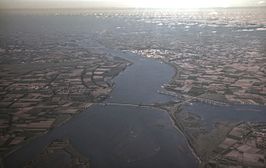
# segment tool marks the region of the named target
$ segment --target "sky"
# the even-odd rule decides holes
[[[152,8],[198,8],[219,7],[229,7],[262,6],[266,6],[266,0],[0,0],[0,8],[85,8],[108,7],[129,7]]]

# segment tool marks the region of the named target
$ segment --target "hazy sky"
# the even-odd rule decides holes
[[[79,8],[102,7],[140,7],[163,8],[190,8],[211,7],[224,7],[247,6],[266,6],[266,0],[0,0],[0,4],[1,8]]]

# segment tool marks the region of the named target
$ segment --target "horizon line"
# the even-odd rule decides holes
[[[71,9],[75,10],[86,9],[164,9],[168,10],[183,9],[226,9],[243,8],[265,8],[266,6],[259,6],[256,5],[252,6],[238,6],[220,7],[206,7],[188,8],[183,7],[177,8],[167,8],[149,7],[123,7],[125,6],[117,7],[113,7],[109,6],[105,7],[70,7],[64,7],[60,8],[56,7],[37,7],[33,8],[29,7],[25,8],[24,7],[12,8],[1,8],[0,6],[0,10],[67,10]]]

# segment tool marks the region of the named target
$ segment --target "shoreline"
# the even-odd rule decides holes
[[[191,140],[187,134],[182,128],[181,124],[176,118],[173,113],[172,113],[166,109],[164,109],[160,107],[157,107],[160,109],[166,112],[169,116],[169,117],[173,123],[173,127],[182,134],[185,138],[188,146],[192,153],[195,157],[198,162],[198,167],[203,162],[197,152],[197,151],[193,145],[193,142],[192,144]],[[152,59],[163,62],[163,63],[168,65],[174,69],[175,70],[175,74],[172,76],[171,80],[169,80],[167,84],[171,83],[177,75],[179,70],[178,69],[178,68],[171,63],[166,61],[162,59],[159,59],[149,58]],[[172,92],[165,88],[164,89],[170,92]],[[167,95],[170,96],[172,95]],[[139,56],[141,56],[140,54]],[[159,94],[161,94],[160,92]]]
[[[65,124],[78,115],[88,109],[92,106],[96,104],[104,102],[110,95],[111,94],[114,87],[114,84],[112,84],[114,78],[118,76],[121,72],[125,71],[128,67],[132,65],[132,61],[131,63],[129,60],[119,57],[119,58],[124,60],[126,64],[125,64],[126,66],[120,70],[117,74],[114,75],[107,81],[106,82],[110,88],[111,90],[108,94],[103,97],[105,98],[95,101],[97,102],[93,102],[83,103],[87,105],[77,110],[77,112],[73,114],[69,114],[69,116],[65,119],[58,123],[57,123],[53,126],[47,130],[38,134],[35,136],[31,137],[23,142],[17,146],[13,147],[5,153],[3,153],[0,157],[1,158],[3,163],[5,163],[5,159],[26,145],[30,143],[38,138],[42,137],[42,136],[46,135],[51,131],[56,128],[60,127]],[[111,82],[111,86],[110,84]]]
[[[188,133],[184,130],[184,126],[182,125],[182,121],[179,120],[175,115],[175,113],[178,111],[170,112],[172,111],[159,105],[159,109],[160,108],[168,113],[173,123],[175,128],[184,136],[187,142],[188,146],[195,157],[198,161],[198,167],[205,167],[209,160],[203,159],[206,157],[202,158],[201,156],[198,152],[198,151],[197,147],[194,146],[191,138]],[[196,102],[207,104],[209,105],[218,107],[223,106],[245,105],[256,106],[265,106],[262,104],[241,104],[229,102],[224,103],[210,98],[207,99],[211,101],[218,102],[216,103],[212,103],[204,101],[201,101],[196,97],[188,101],[181,96],[185,96],[181,93],[176,93],[172,91],[167,88],[163,88],[168,92],[158,92],[161,94],[165,94],[171,96],[173,96],[177,98],[177,100],[180,100],[180,106],[183,106],[185,102],[186,103],[191,102],[196,100]],[[168,84],[172,82],[177,75],[179,70],[178,68],[171,63],[164,60],[165,59],[157,58],[152,58],[150,59],[155,59],[160,61],[174,68],[175,70],[175,74],[172,78],[168,83]],[[231,128],[221,140],[223,140],[232,129],[236,126],[242,123],[244,123],[244,121],[240,121],[236,123],[232,122],[232,125],[227,127]],[[182,99],[178,99],[178,95],[176,94],[180,94],[181,95],[180,98]],[[206,155],[209,156],[211,155]]]
[[[192,143],[186,132],[182,129],[182,127],[176,118],[171,112],[166,109],[162,108],[160,106],[158,107],[154,107],[157,108],[167,113],[172,123],[174,128],[183,135],[186,140],[187,145],[190,150],[196,159],[199,163],[199,166],[202,162],[202,161],[199,155],[198,155],[196,150],[192,144]]]
[[[199,166],[204,162],[201,158],[193,144],[192,140],[184,129],[184,126],[183,126],[181,121],[178,120],[174,114],[176,112],[172,112],[162,107],[157,105],[156,103],[160,103],[161,102],[156,102],[153,104],[146,104],[148,105],[143,104],[142,106],[137,105],[142,108],[155,108],[161,110],[163,111],[161,112],[167,112],[172,123],[174,128],[182,134],[186,141],[186,143],[193,156],[194,156],[197,161]],[[87,108],[81,109],[80,108],[79,112],[69,117],[65,120],[64,120],[51,129],[50,129],[44,133],[30,139],[23,144],[16,148],[6,155],[3,157],[6,158],[10,156],[10,155],[18,150],[27,144],[44,135],[49,133],[52,130],[65,124],[70,120],[81,113],[86,112],[84,111],[94,105],[104,102],[111,94],[115,85],[115,82],[114,84],[112,80],[134,63],[130,62],[131,61],[125,58],[123,59],[130,63],[128,63],[121,71],[107,81],[111,83],[110,88],[111,86],[111,91],[106,95],[104,99],[100,100],[98,101],[100,102],[91,103]],[[163,61],[163,64],[164,63],[175,69],[175,73],[172,77],[167,83],[169,83],[175,78],[178,73],[178,69],[170,63]],[[157,60],[162,61],[161,59],[156,59],[152,58],[150,59]],[[123,57],[117,56],[121,59]],[[136,56],[140,56],[137,53]],[[114,106],[112,105],[110,104],[110,106]]]
[[[154,106],[150,108],[156,108],[161,110],[167,113],[172,123],[174,128],[183,135],[186,140],[187,145],[191,152],[194,156],[198,162],[198,165],[199,167],[202,162],[202,161],[200,157],[197,153],[197,151],[192,144],[192,143],[186,132],[182,129],[180,124],[179,124],[177,120],[170,111],[166,110],[168,109],[161,108],[161,106],[153,105]],[[134,53],[136,55],[140,57],[142,57],[150,59],[157,61],[159,61],[169,66],[174,69],[174,74],[168,82],[164,84],[168,84],[172,82],[177,75],[178,73],[178,68],[176,67],[171,63],[159,58],[155,59],[156,58],[151,58],[147,57]],[[163,88],[167,91],[172,92],[165,88]],[[165,94],[168,96],[173,96],[171,95]],[[126,50],[126,51],[131,52],[130,50]],[[161,93],[159,92],[159,94],[163,94]],[[175,95],[174,97],[176,97]],[[156,103],[158,103],[157,101]]]

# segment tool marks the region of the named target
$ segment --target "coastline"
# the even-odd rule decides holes
[[[12,104],[8,104],[9,100],[4,101],[8,106],[2,108],[8,132],[4,133],[0,161],[0,168],[2,162],[19,164],[35,155],[46,144],[54,138],[64,136],[70,136],[75,142],[80,151],[85,150],[89,151],[86,156],[90,158],[96,154],[96,159],[108,163],[111,151],[103,147],[107,144],[99,142],[108,140],[108,135],[116,131],[127,134],[127,125],[136,133],[131,125],[136,125],[136,130],[140,127],[148,138],[139,137],[139,141],[144,144],[151,141],[153,136],[149,136],[152,131],[139,121],[133,119],[139,115],[138,111],[151,111],[147,117],[151,122],[156,121],[157,109],[168,114],[160,114],[167,123],[168,130],[162,130],[163,125],[158,124],[161,132],[153,135],[162,142],[161,151],[157,158],[150,161],[155,164],[158,159],[164,160],[164,156],[181,163],[198,162],[200,167],[209,163],[209,159],[216,155],[213,151],[225,138],[225,132],[238,121],[249,122],[257,122],[265,119],[265,96],[263,81],[261,42],[260,40],[265,29],[260,25],[259,15],[254,15],[256,19],[252,17],[245,22],[231,14],[226,20],[219,16],[222,20],[201,22],[194,13],[195,19],[184,17],[181,22],[176,16],[169,15],[170,23],[167,18],[154,17],[150,14],[142,21],[137,24],[136,19],[124,12],[110,13],[99,13],[92,10],[95,16],[83,17],[82,19],[66,19],[51,25],[50,18],[40,19],[45,29],[46,25],[52,30],[58,29],[66,30],[52,35],[49,31],[36,31],[47,35],[47,39],[41,39],[42,46],[34,48],[37,43],[29,47],[32,56],[16,57],[24,54],[20,51],[23,45],[0,49],[0,53],[11,52],[4,60],[6,71],[1,79],[15,79],[11,74],[21,70],[26,72],[19,76],[18,80],[11,84],[11,92],[18,96],[13,99],[8,93],[4,96],[12,98]],[[18,42],[25,36],[25,43],[30,42],[29,37],[35,39],[39,35],[31,32],[32,36],[28,36],[26,32],[17,36],[15,32],[23,32],[23,25],[17,24],[19,28],[9,32],[15,35],[14,42]],[[141,57],[142,63],[149,59],[142,70],[134,71],[142,68],[133,68],[133,74],[128,72],[136,57]],[[144,54],[136,54],[132,57],[123,54],[124,50],[130,52],[138,51]],[[104,57],[123,59],[126,63],[108,60]],[[38,97],[31,93],[38,94],[47,87],[47,93]],[[162,155],[164,146],[172,148],[167,154]],[[34,90],[29,94],[23,90],[23,85]],[[134,107],[136,112],[125,116],[123,112],[129,111]],[[167,138],[159,135],[165,135],[170,130],[173,138]],[[97,158],[97,152],[106,155],[105,159]],[[68,14],[77,15],[82,15],[82,11],[77,13],[70,10]],[[54,13],[59,20],[64,11]],[[134,148],[135,152],[148,151],[150,150]],[[153,66],[153,60],[165,65]],[[118,139],[127,142],[122,136],[113,135]],[[21,19],[22,23],[39,23],[25,20]],[[104,136],[93,139],[99,133],[103,132]],[[120,123],[119,119],[127,120],[127,124]],[[218,42],[208,46],[209,40]],[[96,50],[95,54],[86,51],[89,49]],[[68,66],[63,73],[60,66]],[[175,147],[176,143],[182,147],[182,151]],[[109,73],[101,74],[105,69],[109,69]],[[34,109],[24,111],[23,106]],[[194,29],[201,31],[199,37]],[[161,36],[153,38],[154,32]],[[87,16],[93,13],[83,11]],[[70,26],[59,27],[65,23]],[[104,24],[108,17],[108,26]],[[248,42],[251,36],[254,42]],[[53,67],[55,73],[51,72],[50,68]],[[109,129],[103,126],[110,124]],[[123,148],[127,153],[132,151]],[[38,83],[34,83],[34,79],[38,79]],[[14,90],[22,88],[18,93]],[[14,64],[7,66],[9,61]],[[158,90],[151,89],[154,85]],[[137,32],[131,33],[131,28]],[[112,111],[113,105],[117,110]],[[184,150],[188,155],[183,156]],[[172,67],[171,71],[164,71]],[[8,38],[14,36],[7,34]],[[79,93],[82,89],[87,91]],[[52,97],[46,98],[50,93]],[[196,36],[201,42],[196,41]],[[118,80],[112,81],[117,76]],[[146,86],[143,81],[148,81]],[[140,16],[139,12],[134,16]],[[93,67],[101,69],[97,71]],[[46,87],[41,88],[43,83]],[[198,24],[189,25],[194,22]],[[147,74],[146,70],[152,72]],[[120,73],[126,70],[125,74]],[[227,29],[227,24],[231,30]],[[133,58],[132,62],[128,61]]]
[[[159,104],[159,107],[155,106],[153,107],[164,111],[168,114],[173,124],[173,127],[185,137],[187,144],[192,153],[197,160],[198,162],[198,166],[200,166],[203,161],[201,160],[200,156],[197,152],[196,148],[194,147],[192,142],[191,141],[191,140],[186,132],[182,127],[181,122],[177,120],[177,118],[173,115],[175,114],[171,112],[166,109],[162,108]],[[165,59],[158,58],[156,59],[152,58],[148,58],[151,59],[163,62],[164,64],[168,65],[174,69],[175,70],[175,74],[172,76],[171,80],[166,83],[167,84],[171,83],[177,75],[179,70],[178,68],[171,63],[164,60]],[[164,89],[170,92],[172,92],[165,88]],[[136,54],[137,55],[141,57],[143,56]],[[173,95],[168,95],[168,94],[166,95],[171,96]],[[160,94],[162,94],[161,92]]]
[[[21,153],[24,153],[20,151],[24,151],[25,145],[29,144],[33,141],[34,141],[33,146],[37,143],[40,143],[35,139],[42,138],[42,136],[46,137],[50,137],[50,138],[42,140],[41,141],[42,144],[37,148],[43,148],[42,145],[48,146],[44,144],[49,144],[50,140],[55,137],[53,135],[52,137],[48,134],[53,130],[61,126],[65,126],[67,123],[71,123],[70,120],[79,115],[77,113],[69,118],[63,123],[60,124],[60,126],[58,125],[52,129],[51,129],[43,134],[40,135],[31,139],[32,140],[28,141],[17,148],[11,153],[7,156],[4,158],[8,158],[6,162],[3,163],[6,163],[8,165],[9,162],[7,161],[9,160],[14,157],[15,157]],[[169,122],[173,122],[171,120],[171,116],[170,118],[168,113],[164,115],[166,115],[168,121],[169,118]],[[179,134],[179,132],[175,132],[176,135],[183,139],[183,135]],[[193,158],[193,165],[195,162],[195,164],[197,163],[196,158],[194,161],[193,153],[190,154]],[[148,104],[149,107],[145,106],[147,107],[142,106],[145,108],[155,108],[153,107],[149,106],[153,104]],[[169,126],[174,130],[172,131],[176,131],[176,128],[171,125]],[[24,159],[20,159],[22,162],[18,162],[18,164],[16,165],[23,163],[23,160]],[[112,92],[115,85],[114,83],[113,85],[109,85],[112,86]],[[184,138],[184,145],[188,143],[186,141]],[[157,108],[159,111],[163,112],[162,109]],[[84,110],[80,110],[80,113],[84,113]],[[189,146],[186,150],[191,151]],[[104,98],[108,98],[109,97],[111,92],[106,97]],[[14,153],[18,150],[19,150],[19,152],[18,154]],[[96,104],[98,103],[94,103],[90,105],[98,105]],[[40,151],[42,149],[37,149],[37,151]],[[24,162],[28,160],[30,159],[25,159]],[[172,149],[175,151],[176,151],[176,149]],[[36,153],[36,151],[32,152],[34,153]],[[136,106],[139,107],[143,107],[141,106]],[[160,65],[158,64],[156,63],[156,65]],[[119,73],[120,74],[122,71],[119,72]],[[125,69],[122,70],[126,70],[126,67]],[[101,103],[103,101],[102,99]],[[88,107],[90,108],[92,106]],[[129,65],[128,63],[128,65],[127,68]],[[51,136],[53,133],[52,131],[52,133]],[[127,58],[126,60],[128,60]],[[148,62],[150,62],[149,60]],[[146,65],[145,63],[144,65]],[[114,82],[116,82],[115,80]],[[176,140],[175,142],[177,142]],[[30,146],[32,146],[31,144]],[[177,153],[179,153],[178,151]],[[35,155],[37,154],[33,154]],[[28,158],[30,158],[29,156]],[[189,162],[188,164],[190,164]],[[171,79],[171,76],[170,77]],[[157,92],[156,93],[157,95]]]
[[[164,108],[162,108],[159,104],[159,107],[158,108],[155,104],[154,108],[157,108],[166,112],[171,120],[173,124],[173,127],[184,136],[185,140],[186,138],[187,145],[194,156],[198,162],[198,166],[200,167],[203,162],[200,156],[197,151],[197,150],[193,145],[193,143],[188,135],[185,130],[184,130],[182,125],[180,121],[176,118],[172,112]],[[178,73],[179,69],[171,63],[160,58],[147,58],[149,59],[157,60],[158,61],[162,62],[167,65],[173,68],[175,72],[176,73],[172,76],[171,80],[164,84],[168,84],[172,82],[176,77]],[[164,89],[170,92],[173,92],[165,88]],[[136,54],[137,56],[142,57],[141,55]],[[171,96],[173,95],[166,94],[166,95]],[[161,94],[163,93],[158,93]],[[146,58],[148,57],[144,57]]]
[[[169,117],[171,120],[174,128],[184,136],[186,140],[188,146],[195,158],[198,160],[199,164],[199,166],[202,162],[201,158],[200,157],[197,153],[197,151],[194,147],[189,137],[185,131],[184,131],[180,122],[178,122],[178,121],[174,115],[169,111],[168,110],[161,107],[156,107],[154,108],[159,108],[161,110],[166,112],[169,116]]]
[[[197,149],[196,145],[191,138],[193,138],[193,135],[190,136],[188,132],[184,129],[184,127],[182,123],[184,122],[182,117],[180,121],[175,114],[182,111],[181,109],[180,109],[173,111],[169,110],[171,109],[164,108],[162,103],[162,107],[160,104],[159,108],[166,111],[169,115],[176,129],[182,133],[182,134],[186,139],[188,146],[199,163],[198,167],[205,167],[207,163],[209,163],[211,157],[212,158],[210,154],[208,154],[204,156],[199,153],[201,149]],[[247,121],[240,121],[236,122],[229,122],[227,126],[227,130],[228,129],[226,134],[222,133],[225,130],[218,130],[218,127],[216,131],[221,132],[223,135],[220,139],[221,142],[225,139],[230,131],[237,126],[242,123],[244,123]],[[177,75],[179,70],[176,66],[169,62],[161,58],[155,58],[156,59],[163,62],[163,63],[167,64],[175,69],[175,76],[172,77],[171,81],[168,82],[168,84],[172,82],[178,75]],[[240,105],[242,104],[237,104],[229,102],[226,103],[222,102],[217,102],[217,104],[213,103],[206,102],[202,102],[205,103],[214,106],[220,107],[221,106],[225,106]],[[182,109],[182,107],[186,101],[186,99],[181,95],[181,99],[178,104]],[[167,88],[163,88],[170,93],[164,93],[164,94],[169,95],[173,95],[177,94]],[[212,136],[212,132],[208,132],[206,136]],[[217,100],[212,100],[211,98],[208,100],[212,101],[216,101]],[[190,99],[189,102],[193,101],[194,99]],[[264,106],[260,104],[258,105],[255,106]],[[172,102],[171,104],[177,104],[173,102]],[[201,123],[201,120],[197,122]],[[199,100],[195,99],[197,101],[200,102]],[[209,159],[206,159],[207,156]],[[173,92],[173,94],[171,94],[171,92]],[[178,99],[178,96],[174,96],[177,97]],[[155,59],[154,58],[150,58],[153,59]],[[216,147],[218,146],[217,144]]]
[[[186,143],[189,149],[195,158],[198,162],[199,166],[204,163],[204,162],[201,157],[197,150],[197,149],[193,143],[191,138],[184,128],[183,124],[182,126],[182,121],[178,121],[180,120],[175,116],[175,112],[172,112],[160,106],[160,102],[157,104],[148,104],[147,106],[143,105],[146,107],[149,106],[151,106],[147,108],[156,108],[166,112],[172,123],[174,128],[179,132],[180,132],[185,139],[186,139]],[[74,114],[74,115],[60,123],[55,127],[46,132],[45,133],[33,138],[25,143],[26,144],[23,144],[19,147],[10,153],[9,154],[7,157],[11,154],[25,145],[31,142],[37,138],[43,136],[44,134],[48,134],[51,130],[57,127],[59,127],[65,124],[71,119],[81,113],[84,112],[84,109],[79,110],[79,113]],[[176,68],[172,65],[170,63],[164,62],[166,64],[170,66],[176,70],[175,73],[175,74],[168,83],[170,83],[176,75],[177,73],[177,68]],[[110,96],[110,95],[113,90],[114,85],[115,87],[115,83],[111,85],[108,86],[112,86],[112,89],[111,92],[102,100],[98,102],[101,102]],[[113,78],[117,76],[129,66],[133,64],[132,63],[130,64],[126,64],[128,65],[115,76],[111,79],[109,81],[113,79]],[[95,105],[98,103],[92,103],[88,108],[93,105]],[[125,59],[128,61],[130,60]],[[159,108],[158,106],[159,103]]]
[[[86,112],[84,111],[88,109],[92,106],[98,103],[104,102],[110,95],[111,94],[114,87],[113,80],[116,77],[128,67],[132,65],[132,61],[131,63],[129,60],[118,57],[126,63],[126,65],[124,68],[120,69],[118,73],[116,73],[107,81],[105,82],[107,83],[111,90],[108,94],[103,97],[103,99],[100,99],[95,102],[91,102],[83,103],[84,105],[84,107],[80,108],[74,113],[69,115],[65,118],[56,124],[54,123],[52,127],[43,132],[31,137],[20,144],[16,146],[13,147],[5,153],[2,154],[1,159],[2,157],[2,162],[4,162],[4,160],[21,148],[35,140],[47,134],[54,129],[62,126],[81,113]],[[108,57],[107,55],[106,57]],[[58,119],[57,117],[56,119]]]

